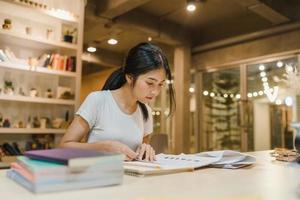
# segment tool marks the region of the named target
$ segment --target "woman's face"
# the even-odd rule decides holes
[[[148,72],[139,76],[138,77],[133,88],[133,94],[137,99],[139,101],[143,103],[148,103],[154,100],[156,96],[160,93],[161,89],[164,85],[166,76],[165,72],[163,68],[159,68],[159,69]]]

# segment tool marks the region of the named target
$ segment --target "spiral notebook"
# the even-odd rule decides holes
[[[257,160],[253,156],[235,151],[226,150],[224,151],[216,151],[204,152],[196,154],[181,154],[177,155],[167,154],[160,154],[156,155],[156,161],[152,162],[140,161],[124,162],[124,168],[125,174],[137,176],[156,175],[183,172],[193,171],[200,168],[205,167],[214,167],[230,169],[234,169],[246,166],[253,164]]]

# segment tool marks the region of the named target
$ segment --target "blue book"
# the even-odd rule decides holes
[[[42,150],[38,150],[26,151],[24,155],[29,158],[38,160],[47,161],[60,164],[67,165],[71,168],[82,168],[94,165],[100,161],[109,160],[123,160],[123,156],[122,154],[112,153],[101,152],[97,151],[80,149],[72,148],[58,148],[56,149]]]

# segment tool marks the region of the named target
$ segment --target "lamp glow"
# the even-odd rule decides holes
[[[87,51],[93,53],[94,51],[95,53],[97,49],[94,47],[91,46],[87,48]]]
[[[187,11],[192,12],[194,12],[196,9],[196,5],[192,2],[190,3],[188,3],[186,7]]]
[[[118,42],[119,41],[113,38],[112,38],[107,41],[108,43],[108,44],[112,45],[116,45]]]

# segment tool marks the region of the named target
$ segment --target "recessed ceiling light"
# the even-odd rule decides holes
[[[112,45],[116,45],[118,42],[119,41],[113,38],[111,38],[107,41],[108,43],[108,44]]]
[[[194,12],[196,10],[196,6],[194,2],[189,2],[186,7],[187,11],[192,12]]]
[[[151,42],[152,41],[152,37],[148,37],[148,41]]]
[[[87,48],[87,51],[93,53],[94,51],[95,53],[97,49],[94,47],[91,46]]]

